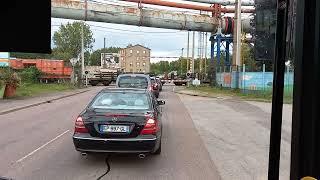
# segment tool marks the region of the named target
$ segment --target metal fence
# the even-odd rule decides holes
[[[261,94],[272,94],[273,82],[273,71],[266,71],[266,66],[262,64],[262,67],[254,68],[244,65],[242,66],[229,66],[217,67],[216,72],[216,81],[219,86],[228,88],[239,89],[246,94],[250,93]],[[292,67],[287,66],[286,68],[284,88],[284,96],[291,97],[293,93],[294,71]]]

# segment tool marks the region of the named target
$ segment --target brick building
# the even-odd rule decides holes
[[[120,55],[120,66],[122,71],[124,72],[145,73],[149,73],[150,71],[150,57],[151,49],[150,49],[138,44],[134,46],[130,45],[125,48],[121,49],[119,53]]]

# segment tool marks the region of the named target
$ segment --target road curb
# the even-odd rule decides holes
[[[186,95],[200,97],[204,97],[218,99],[227,99],[224,97],[215,96],[211,96],[200,94],[195,94],[183,92],[175,92],[175,93],[183,95]]]
[[[10,109],[2,111],[0,111],[0,115],[2,115],[17,111],[33,107],[48,103],[52,103],[50,102],[58,100],[65,98],[73,96],[84,93],[89,91],[91,90],[84,90],[82,91],[70,94],[55,98],[44,101],[43,101],[36,103],[31,104],[24,106]]]

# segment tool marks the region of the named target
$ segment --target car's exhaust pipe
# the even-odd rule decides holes
[[[80,154],[84,157],[88,156],[86,155],[88,154],[83,152]]]
[[[137,156],[141,159],[143,159],[147,156],[144,154],[140,154]]]

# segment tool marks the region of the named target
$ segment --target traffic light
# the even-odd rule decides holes
[[[255,29],[253,33],[254,38],[255,42],[255,49],[254,56],[255,54],[255,59],[259,61],[269,61],[273,60],[274,54],[275,35],[276,33],[276,22],[277,15],[276,17],[277,2],[274,0],[257,0],[255,1],[256,5],[256,14],[254,19],[255,23],[253,24]]]

